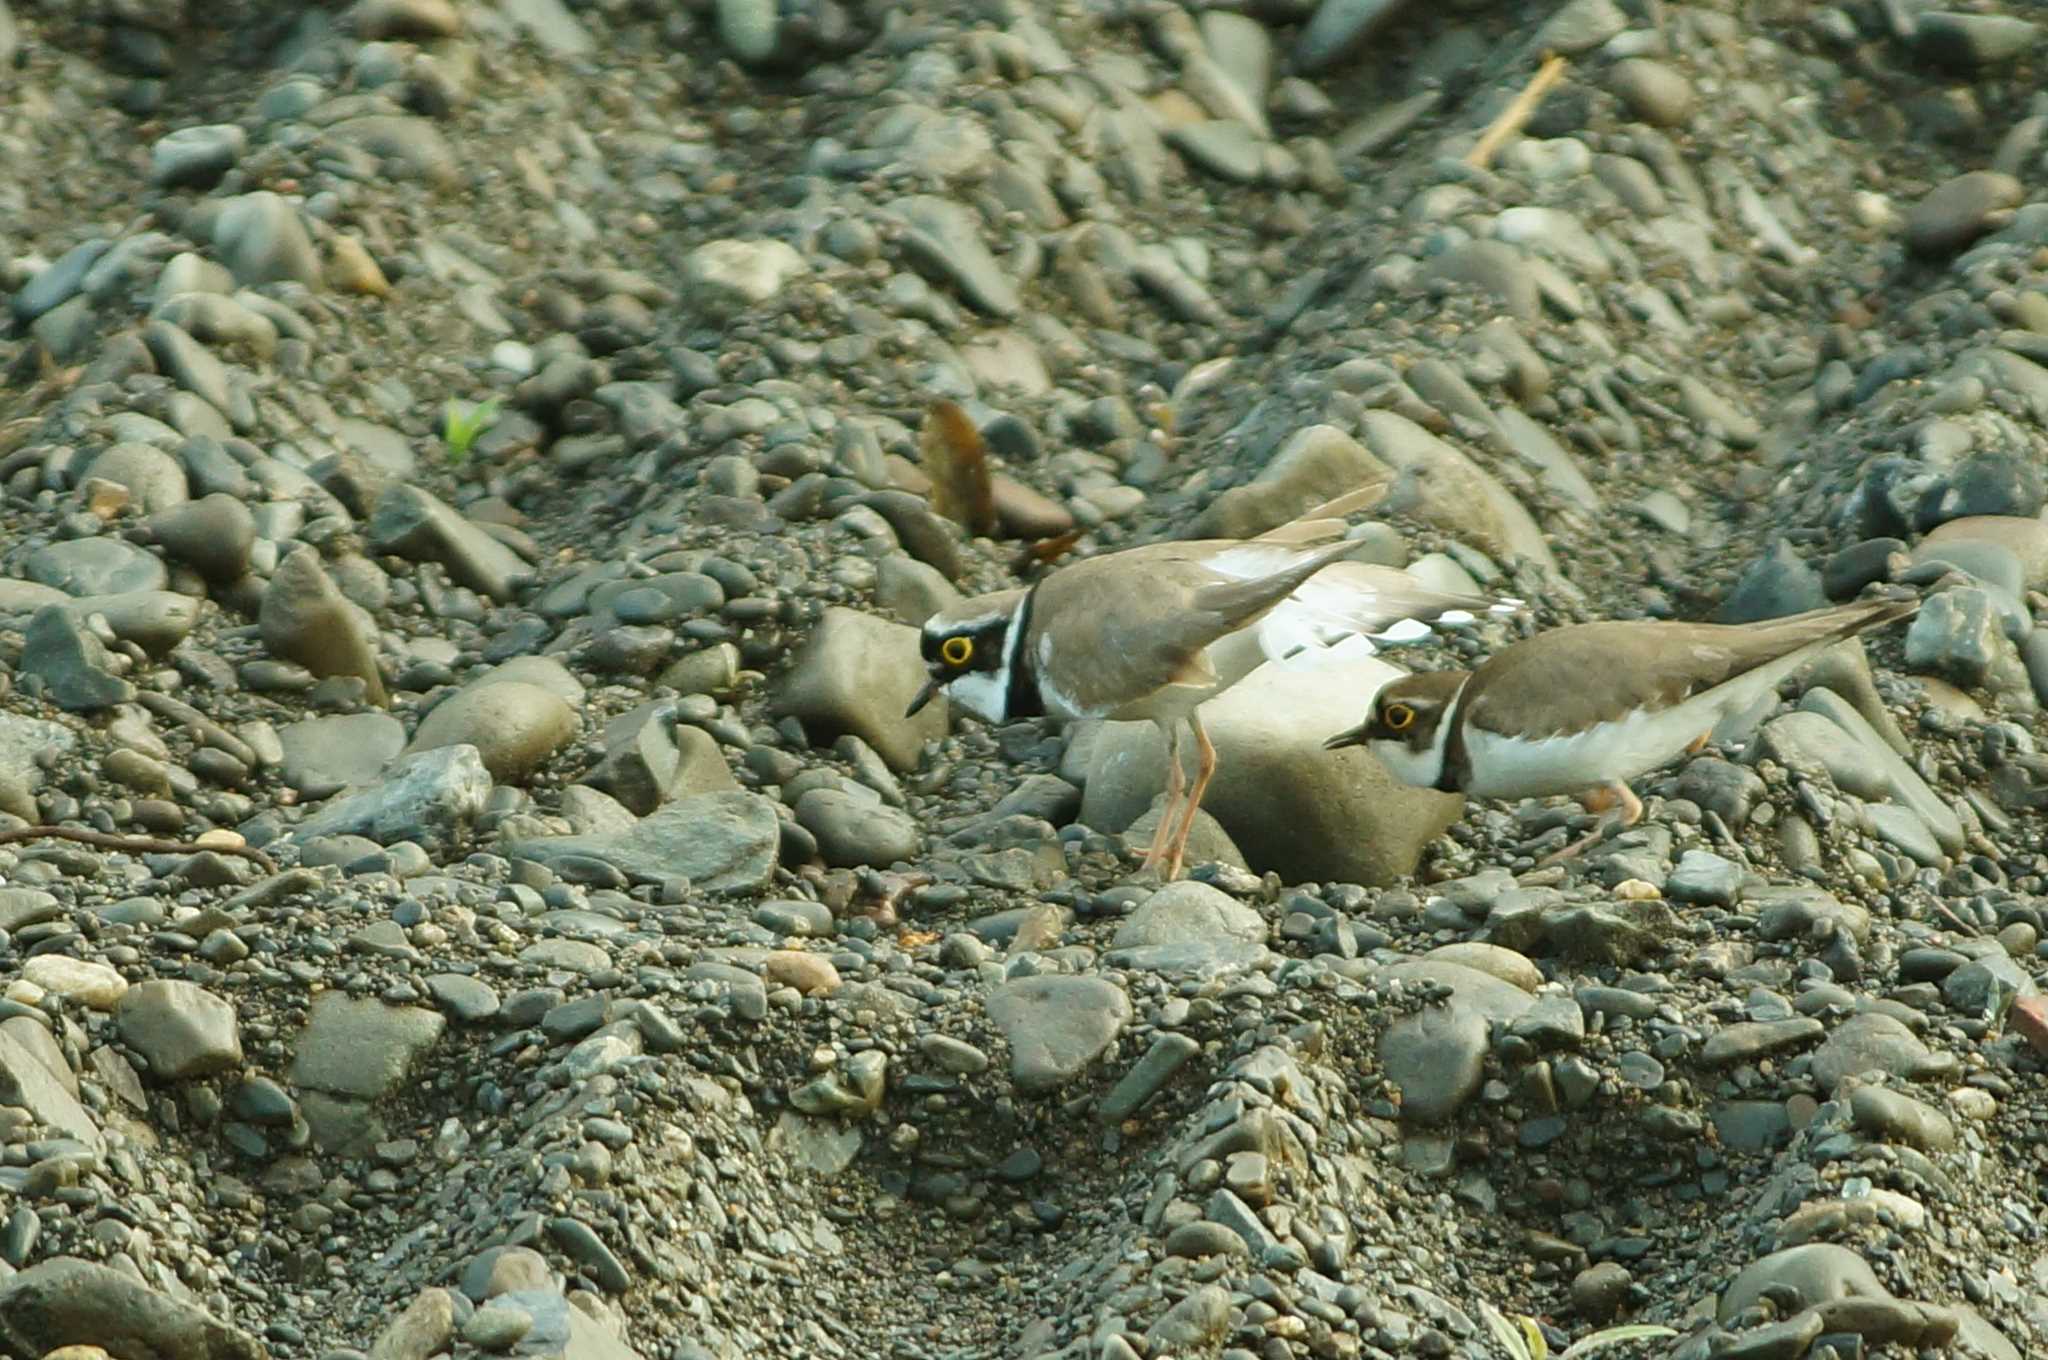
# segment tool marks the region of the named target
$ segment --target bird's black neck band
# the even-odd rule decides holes
[[[1043,697],[1038,682],[1029,631],[1039,586],[1035,583],[1025,596],[1011,625],[1009,654],[1006,658],[1008,671],[1005,701],[1006,719],[1013,720],[1043,716],[1045,712]]]

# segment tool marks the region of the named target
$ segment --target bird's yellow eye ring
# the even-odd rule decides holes
[[[965,665],[973,656],[974,648],[972,640],[963,636],[957,636],[946,639],[941,645],[940,652],[945,662],[956,667]]]
[[[1382,717],[1385,724],[1390,730],[1397,732],[1406,731],[1416,720],[1416,709],[1405,703],[1397,702],[1389,705],[1383,710]]]

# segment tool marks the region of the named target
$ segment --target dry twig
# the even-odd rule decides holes
[[[1561,77],[1567,64],[1562,56],[1551,54],[1544,62],[1530,82],[1485,130],[1465,158],[1466,164],[1476,169],[1485,169],[1504,144],[1522,128],[1534,113],[1544,96]]]
[[[137,854],[195,854],[210,851],[251,859],[267,873],[277,872],[275,862],[261,850],[247,845],[198,843],[102,832],[55,825],[38,824],[0,831],[0,845],[39,839],[62,839],[101,848]]]

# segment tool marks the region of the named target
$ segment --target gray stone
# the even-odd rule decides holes
[[[161,501],[170,507],[153,512],[147,524],[151,535],[175,558],[195,568],[210,584],[231,584],[248,574],[256,534],[253,516],[241,499],[217,492],[193,501],[185,501],[185,473],[178,471],[176,503]]]
[[[1711,851],[1693,849],[1685,852],[1665,883],[1665,895],[1674,902],[1727,906],[1734,902],[1743,882],[1744,872],[1741,866]]]
[[[436,1003],[459,1023],[472,1024],[482,1023],[497,1017],[501,1008],[501,1000],[497,992],[487,984],[472,976],[456,973],[441,973],[428,976],[425,980],[426,989]]]
[[[1856,1088],[1849,1098],[1852,1126],[1889,1141],[1899,1142],[1930,1152],[1945,1152],[1955,1148],[1956,1136],[1952,1122],[1937,1109],[1904,1093],[1873,1085],[1864,1085]]]
[[[1836,788],[1864,799],[1881,799],[1889,795],[1890,781],[1885,765],[1876,754],[1865,750],[1850,734],[1821,714],[1809,711],[1795,711],[1770,720],[1759,733],[1758,750],[1762,756],[1775,761],[1792,771],[1810,777],[1825,775]]]
[[[421,1291],[407,1308],[389,1323],[378,1336],[370,1350],[371,1360],[425,1360],[447,1349],[455,1334],[456,1309],[454,1296],[444,1288],[429,1288]]]
[[[28,281],[14,296],[11,303],[15,316],[22,322],[31,322],[66,302],[78,292],[87,274],[113,244],[101,237],[74,247]]]
[[[310,797],[325,797],[346,787],[368,785],[405,749],[405,731],[397,719],[383,713],[363,713],[309,718],[285,726],[277,733],[284,755],[280,773],[286,784]]]
[[[1956,812],[1933,791],[1915,769],[1887,743],[1865,717],[1842,696],[1829,689],[1811,688],[1800,699],[1799,708],[1823,714],[1854,736],[1863,750],[1876,756],[1888,771],[1890,796],[1913,811],[1926,824],[1947,855],[1959,854],[1964,844],[1964,831]]]
[[[1391,469],[1358,442],[1333,425],[1322,424],[1305,427],[1290,435],[1251,482],[1230,489],[1215,498],[1197,520],[1193,532],[1197,537],[1248,538],[1284,524],[1310,508],[1375,481],[1391,477]]]
[[[417,1007],[394,1006],[375,999],[352,997],[337,991],[325,991],[314,996],[307,1024],[295,1043],[290,1079],[296,1086],[363,1101],[374,1101],[394,1093],[407,1079],[418,1059],[440,1039],[447,1019],[438,1011]]]
[[[151,309],[150,318],[163,320],[179,327],[198,341],[213,348],[242,347],[260,361],[274,358],[280,338],[279,326],[267,312],[221,293],[187,292],[167,297]]]
[[[1865,1260],[1850,1248],[1830,1243],[1817,1243],[1794,1247],[1762,1257],[1740,1271],[1721,1296],[1718,1317],[1726,1326],[1764,1297],[1767,1291],[1786,1290],[1805,1307],[1850,1297],[1887,1298],[1891,1296]]]
[[[973,307],[992,315],[1006,318],[1016,315],[1023,306],[1015,284],[985,245],[979,224],[969,210],[952,200],[931,195],[917,195],[894,200],[886,210],[901,223],[900,247],[917,269],[952,284]]]
[[[849,733],[862,739],[898,772],[917,768],[925,742],[943,737],[949,725],[945,697],[935,697],[917,716],[906,719],[903,713],[927,677],[917,629],[854,610],[835,607],[825,611],[806,646],[777,690],[775,711],[799,719],[816,745],[826,745]]]
[[[0,1283],[0,1349],[14,1355],[41,1356],[69,1346],[108,1348],[121,1360],[261,1360],[268,1352],[254,1336],[222,1322],[193,1302],[152,1289],[128,1273],[78,1258],[65,1256],[43,1261]]]
[[[1855,1015],[1839,1024],[1812,1056],[1811,1073],[1823,1092],[1832,1092],[1844,1078],[1875,1071],[1908,1080],[1932,1078],[1952,1072],[1958,1066],[1952,1054],[1931,1052],[1912,1031],[1895,1018],[1877,1011]]]
[[[389,700],[376,659],[373,628],[355,605],[343,597],[312,547],[300,547],[286,556],[276,569],[262,599],[258,620],[265,645],[276,656],[299,663],[318,676],[352,675],[363,680],[368,699],[382,707]]]
[[[438,191],[453,191],[461,180],[461,165],[454,151],[438,128],[426,118],[399,114],[369,114],[332,123],[325,130],[325,136],[375,157],[385,178],[418,180]]]
[[[1204,971],[1255,966],[1267,957],[1265,920],[1256,910],[1203,883],[1182,880],[1157,889],[1117,928],[1109,961],[1115,966],[1162,971]]]
[[[1357,52],[1408,4],[1410,0],[1321,0],[1296,39],[1294,66],[1304,74],[1313,74],[1339,65]]]
[[[1987,590],[1967,586],[1939,591],[1929,597],[1908,628],[1904,661],[1914,670],[1934,674],[1965,688],[1989,687],[2011,697],[2020,691],[2031,705],[2031,690],[2015,648],[2003,632],[2000,613]]]
[[[26,564],[28,578],[76,597],[120,595],[135,591],[164,589],[169,577],[163,563],[145,549],[112,537],[90,537],[45,544],[29,553]]]
[[[2004,222],[2024,199],[2024,188],[2016,178],[1993,171],[1972,171],[1949,179],[1928,192],[1906,212],[1903,225],[1907,249],[1926,258],[1953,255]]]
[[[1266,144],[1255,127],[1234,118],[1218,118],[1176,125],[1167,133],[1167,140],[1200,168],[1226,181],[1243,184],[1255,183],[1260,177]]]
[[[1655,126],[1674,127],[1683,125],[1692,113],[1695,97],[1691,83],[1684,75],[1664,63],[1646,58],[1630,58],[1616,63],[1608,74],[1608,84],[1639,120]]]
[[[1957,1014],[1996,1022],[2002,1020],[2014,1000],[2034,994],[2036,986],[2032,978],[2008,955],[2001,952],[1986,954],[1955,969],[1942,980],[1943,999]]]
[[[498,783],[518,784],[577,734],[579,723],[575,711],[558,694],[535,685],[513,681],[490,681],[466,686],[436,705],[419,724],[410,747],[411,752],[465,745],[475,748],[486,770]]]
[[[132,505],[145,514],[183,504],[189,494],[184,468],[169,454],[151,445],[129,441],[110,445],[89,463],[86,475],[122,486],[130,492]]]
[[[808,262],[793,248],[783,241],[726,239],[707,242],[691,251],[682,264],[683,293],[691,307],[708,320],[722,322],[770,301],[793,279],[809,271]]]
[[[1540,294],[1537,281],[1524,254],[1511,244],[1494,240],[1477,240],[1453,247],[1429,262],[1422,274],[1422,281],[1435,291],[1448,292],[1471,288],[1503,308],[1515,321],[1526,324],[1536,321],[1540,312]]]
[[[2043,30],[2039,25],[2014,16],[1943,11],[1920,12],[1913,24],[1912,36],[1915,48],[1938,63],[1968,72],[2006,62],[2038,45]]]
[[[817,839],[820,855],[827,865],[835,867],[883,866],[916,858],[923,841],[918,822],[904,811],[834,788],[812,788],[803,793],[795,805],[796,821]]]
[[[668,801],[696,794],[735,790],[739,787],[715,738],[702,729],[677,723],[674,703],[658,700],[637,707],[610,722],[604,730],[605,756],[583,779],[584,783],[606,792],[636,815],[644,816]]]
[[[1700,1048],[1700,1060],[1711,1067],[1753,1062],[1773,1054],[1809,1043],[1825,1031],[1821,1022],[1804,1015],[1772,1021],[1745,1021],[1727,1025],[1713,1033]]]
[[[239,1067],[243,1058],[236,1008],[224,999],[192,983],[176,980],[149,980],[129,987],[116,1007],[116,1023],[124,1041],[148,1062],[150,1073],[162,1080],[179,1081],[216,1075]]]
[[[1396,1018],[1381,1037],[1379,1053],[1386,1076],[1400,1090],[1402,1119],[1426,1125],[1448,1121],[1480,1088],[1492,1025],[1512,1023],[1529,1009],[1533,1000],[1526,991],[1489,974],[1442,959],[1406,960],[1375,971],[1374,978],[1381,983],[1449,989],[1448,999]]]
[[[430,835],[450,834],[482,813],[493,784],[474,746],[454,746],[420,752],[397,760],[375,785],[339,795],[309,816],[292,833],[300,844],[327,836],[361,835],[383,845]]]
[[[1130,1117],[1159,1091],[1185,1063],[1200,1051],[1200,1044],[1183,1034],[1168,1031],[1159,1035],[1144,1055],[1103,1099],[1097,1110],[1099,1121],[1112,1127]]]
[[[247,146],[247,132],[237,124],[215,124],[180,128],[167,133],[151,147],[151,182],[164,187],[196,186],[204,188],[215,184],[240,158]]]
[[[62,606],[50,606],[36,612],[26,633],[19,664],[21,675],[32,680],[50,702],[70,712],[97,712],[134,700],[135,688],[130,682],[110,672],[111,658],[103,642],[82,627],[70,609]]]
[[[1057,1089],[1079,1074],[1113,1043],[1132,1017],[1129,999],[1121,988],[1104,978],[1078,976],[1048,975],[1013,980],[996,989],[987,1000],[987,1011],[1011,1047],[1011,1076],[1018,1089],[1028,1094],[1044,1094]]]
[[[1154,1355],[1166,1350],[1178,1352],[1206,1346],[1222,1339],[1228,1327],[1231,1313],[1231,1296],[1220,1284],[1201,1284],[1165,1311],[1145,1334]]]
[[[433,561],[444,565],[455,580],[499,602],[509,601],[520,586],[532,579],[533,571],[512,550],[423,489],[403,484],[390,487],[380,496],[366,532],[371,550],[419,561]]]
[[[96,1152],[103,1147],[103,1139],[93,1118],[42,1060],[5,1029],[0,1029],[0,1105],[25,1108],[37,1123],[60,1136],[74,1139]]]
[[[248,430],[254,426],[254,410],[247,395],[231,387],[226,368],[214,354],[179,327],[161,318],[145,323],[142,338],[162,370],[187,391],[203,400],[238,430]]]
[[[605,862],[630,879],[657,883],[681,876],[703,891],[751,892],[765,888],[773,877],[780,845],[780,820],[772,801],[744,791],[692,795],[667,804],[622,833],[532,838],[507,844],[500,849],[508,858],[526,858],[550,866],[578,858]]]
[[[1395,491],[1395,501],[1412,500],[1415,512],[1494,556],[1510,560],[1523,556],[1548,569],[1556,570],[1555,558],[1536,523],[1512,492],[1465,454],[1402,415],[1387,410],[1368,410],[1359,418],[1364,445],[1383,462],[1404,475]]]
[[[271,191],[258,191],[223,202],[212,227],[213,243],[238,284],[245,287],[280,281],[293,281],[317,290],[322,286],[322,271],[318,255],[293,203]]]

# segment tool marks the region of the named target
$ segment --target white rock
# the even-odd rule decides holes
[[[31,957],[22,965],[22,976],[28,982],[44,990],[84,1004],[93,1010],[110,1011],[126,992],[130,984],[113,968],[104,964],[53,954]]]

